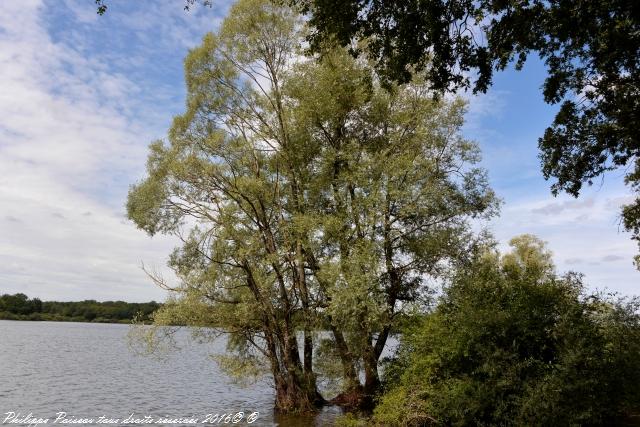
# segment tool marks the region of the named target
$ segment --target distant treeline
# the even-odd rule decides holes
[[[122,301],[110,301],[100,302],[93,300],[87,300],[75,302],[43,301],[37,298],[30,299],[27,295],[20,293],[14,295],[4,294],[0,297],[0,319],[11,320],[32,320],[119,323],[129,323],[135,318],[144,321],[150,320],[150,315],[162,305],[154,301],[146,303],[130,303]]]

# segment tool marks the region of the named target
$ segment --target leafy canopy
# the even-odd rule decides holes
[[[477,146],[459,135],[465,107],[461,101],[434,100],[426,82],[419,75],[410,83],[383,88],[379,74],[366,60],[352,58],[343,48],[336,48],[317,62],[300,56],[305,31],[299,16],[286,7],[261,0],[246,0],[236,3],[218,32],[207,35],[185,60],[187,104],[185,113],[176,117],[166,140],[151,144],[145,179],[132,187],[127,204],[128,216],[146,233],[170,233],[183,240],[169,260],[181,283],[173,288],[177,298],[157,315],[158,324],[170,323],[172,316],[182,324],[216,326],[229,335],[230,348],[238,359],[222,363],[233,372],[259,371],[248,367],[260,365],[274,376],[279,409],[299,408],[296,398],[314,399],[316,373],[313,357],[323,338],[314,336],[314,330],[328,327],[345,388],[370,395],[378,391],[378,361],[398,314],[420,303],[428,290],[428,279],[441,276],[451,262],[459,262],[476,240],[468,219],[495,214],[497,203],[484,170],[478,167],[479,153]],[[364,385],[359,378],[357,367],[364,365]]]
[[[540,156],[544,178],[555,180],[551,190],[555,194],[563,190],[576,197],[585,183],[589,184],[604,172],[621,167],[629,167],[627,182],[636,193],[640,190],[639,133],[636,128],[640,119],[640,3],[632,0],[521,0],[513,1],[491,0],[409,0],[400,2],[389,0],[348,0],[339,2],[322,0],[290,0],[308,13],[314,30],[310,37],[312,51],[321,52],[323,44],[330,39],[350,48],[354,54],[363,53],[372,59],[385,80],[404,82],[412,78],[412,72],[424,70],[431,89],[440,92],[455,91],[461,88],[472,88],[474,92],[484,92],[491,86],[494,71],[503,70],[514,61],[517,70],[523,66],[529,53],[537,53],[547,64],[547,77],[542,87],[545,102],[562,105],[553,122],[539,140]],[[640,240],[640,198],[622,209],[623,223],[636,240]],[[353,45],[353,39],[367,42]]]
[[[492,250],[481,252],[469,268],[458,272],[452,280],[435,312],[408,330],[403,336],[398,358],[387,368],[388,389],[376,410],[375,419],[385,425],[605,425],[615,422],[619,417],[636,411],[640,406],[640,321],[638,300],[618,301],[596,295],[586,295],[579,274],[559,276],[555,273],[550,254],[541,241],[529,234],[512,239],[513,251],[503,256]]]

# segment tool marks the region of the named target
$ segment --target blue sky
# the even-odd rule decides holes
[[[219,0],[214,8],[197,8],[185,13],[179,0],[144,2],[110,0],[108,14],[98,17],[92,0],[7,0],[0,3],[0,293],[22,292],[45,299],[71,300],[84,299],[162,300],[165,292],[155,287],[140,268],[142,264],[172,279],[164,264],[175,242],[169,237],[148,237],[124,218],[124,205],[129,185],[143,177],[147,143],[164,136],[173,116],[182,111],[184,100],[182,60],[190,47],[196,46],[205,33],[218,27],[230,4]],[[516,234],[533,233],[547,241],[560,271],[581,270],[590,286],[635,295],[640,274],[631,263],[637,248],[619,226],[619,205],[632,199],[619,171],[605,175],[603,182],[585,190],[580,198],[552,197],[539,169],[537,139],[552,119],[556,108],[543,103],[539,88],[544,78],[544,65],[532,58],[521,72],[509,71],[497,74],[493,88],[486,94],[476,97],[466,94],[470,104],[464,134],[480,143],[493,188],[504,201],[501,216],[487,224],[503,245]]]

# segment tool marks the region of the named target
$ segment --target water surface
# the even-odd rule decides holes
[[[31,413],[34,418],[50,418],[48,425],[79,425],[75,424],[52,424],[58,412],[67,412],[67,418],[93,418],[96,422],[100,416],[120,420],[119,425],[131,414],[140,419],[149,414],[156,422],[160,417],[177,418],[197,417],[201,426],[206,414],[215,414],[244,412],[245,419],[234,425],[298,427],[315,426],[331,426],[340,409],[333,407],[326,408],[314,418],[276,417],[273,413],[273,390],[268,379],[246,388],[232,384],[209,356],[224,352],[225,340],[221,338],[207,344],[192,342],[186,330],[180,331],[176,338],[181,348],[168,353],[165,359],[138,356],[131,351],[127,341],[128,325],[83,323],[0,321],[0,425],[10,411],[25,416]],[[247,425],[246,416],[255,412],[259,413],[257,420]],[[175,423],[165,425],[196,425]]]

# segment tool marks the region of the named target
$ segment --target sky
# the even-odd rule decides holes
[[[47,300],[119,300],[134,301],[163,300],[166,292],[156,287],[141,268],[143,264],[171,281],[175,279],[164,264],[176,241],[166,236],[149,237],[126,218],[124,205],[129,186],[144,177],[147,147],[151,141],[164,137],[173,116],[183,111],[185,94],[182,61],[190,48],[197,46],[205,33],[217,29],[231,5],[228,0],[215,1],[213,8],[197,7],[185,12],[179,0],[144,2],[110,0],[107,14],[99,17],[91,0],[7,0],[0,2],[0,293],[21,293]],[[623,183],[623,171],[611,172],[576,199],[565,195],[553,198],[541,173],[536,142],[553,118],[557,107],[544,104],[540,90],[544,77],[544,64],[533,57],[520,72],[510,70],[496,75],[495,84],[486,95],[463,95],[470,101],[463,135],[479,143],[493,189],[503,201],[501,215],[486,224],[505,249],[509,239],[521,233],[533,233],[548,243],[559,271],[581,271],[591,289],[605,289],[627,295],[637,294],[640,275],[631,262],[638,248],[620,226],[619,207],[633,198]]]

